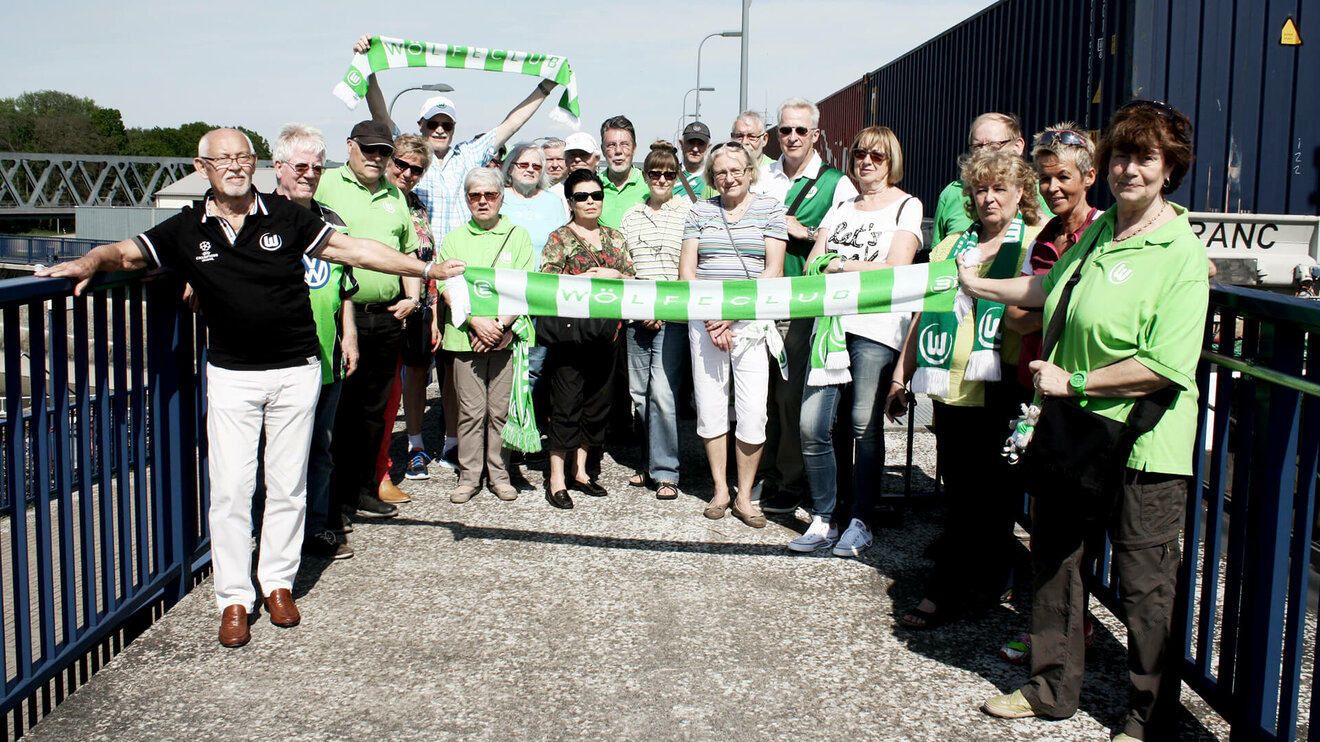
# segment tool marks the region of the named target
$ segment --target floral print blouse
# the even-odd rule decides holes
[[[567,224],[551,233],[545,245],[540,272],[570,275],[578,275],[593,267],[613,268],[627,276],[636,276],[636,271],[625,239],[621,231],[601,225],[601,248],[597,249],[577,236]]]

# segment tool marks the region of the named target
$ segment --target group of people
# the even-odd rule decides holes
[[[353,518],[392,517],[409,498],[390,478],[389,433],[402,401],[408,435],[407,479],[425,478],[431,459],[420,429],[431,368],[438,374],[445,435],[438,457],[458,470],[450,501],[463,504],[486,488],[502,501],[518,497],[503,433],[515,384],[515,345],[527,342],[530,392],[538,400],[548,458],[545,498],[554,508],[573,508],[570,492],[605,496],[588,463],[605,444],[616,375],[643,433],[643,463],[630,481],[664,501],[679,498],[679,389],[689,384],[714,489],[702,515],[766,527],[766,514],[807,507],[812,522],[786,549],[857,557],[872,543],[872,526],[883,520],[884,416],[902,416],[912,393],[929,394],[949,516],[922,601],[899,619],[910,630],[928,630],[1000,600],[1012,583],[1013,524],[1025,483],[999,452],[1020,405],[1050,397],[1075,398],[1100,415],[1122,420],[1136,400],[1166,387],[1178,390],[1162,419],[1138,440],[1112,498],[1078,508],[1063,480],[1053,492],[1032,491],[1034,612],[1017,652],[1033,673],[1021,691],[985,701],[992,715],[1066,717],[1077,710],[1087,632],[1084,569],[1097,533],[1110,532],[1129,630],[1132,709],[1122,737],[1144,739],[1158,704],[1169,700],[1168,638],[1197,399],[1193,376],[1207,300],[1207,262],[1182,207],[1167,203],[1191,162],[1191,126],[1185,116],[1160,102],[1138,101],[1118,111],[1099,143],[1070,122],[1048,127],[1027,141],[1015,116],[987,112],[973,121],[958,178],[940,196],[926,246],[921,200],[901,190],[905,156],[895,132],[876,125],[856,133],[840,171],[816,154],[820,112],[805,98],[784,101],[772,132],[754,111],[738,116],[726,141],[712,144],[707,124],[691,123],[679,143],[651,143],[639,170],[636,129],[623,115],[562,139],[510,142],[556,86],[545,79],[494,128],[456,145],[457,107],[445,96],[425,101],[414,134],[397,132],[373,75],[366,95],[372,117],[351,129],[344,166],[326,171],[327,144],[315,128],[287,125],[274,143],[277,192],[261,195],[251,187],[256,155],[242,132],[216,129],[201,140],[195,166],[212,185],[202,202],[133,239],[109,245],[42,273],[85,281],[97,270],[171,266],[207,317],[210,521],[221,644],[239,647],[250,639],[253,488],[264,479],[257,578],[271,622],[290,627],[300,620],[290,592],[301,554],[347,558]],[[925,260],[955,259],[970,311],[788,320],[631,321],[473,316],[456,325],[443,280],[475,266],[614,279],[734,281],[887,269]],[[817,373],[808,361],[835,331],[845,340],[842,376]],[[1087,190],[1103,176],[1117,204],[1106,212],[1091,207]],[[772,134],[779,140],[779,159],[762,154]]]

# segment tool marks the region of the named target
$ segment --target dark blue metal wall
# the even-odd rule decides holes
[[[1196,163],[1174,200],[1199,211],[1320,214],[1320,108],[1313,99],[1320,77],[1320,0],[1003,0],[863,78],[868,94],[863,125],[880,124],[893,128],[905,147],[905,189],[922,198],[930,211],[941,188],[956,176],[956,159],[965,149],[968,124],[980,112],[997,111],[1021,115],[1027,135],[1066,118],[1097,132],[1120,105],[1136,97],[1166,100],[1192,118],[1196,131]],[[1279,42],[1283,25],[1290,16],[1309,43],[1287,47]],[[1103,185],[1093,192],[1093,202],[1105,204],[1110,198]]]

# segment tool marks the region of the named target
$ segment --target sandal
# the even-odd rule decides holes
[[[673,500],[677,498],[679,494],[678,487],[676,483],[664,481],[657,482],[656,498],[659,500]]]
[[[648,483],[647,481],[648,477],[640,472],[631,476],[628,481],[628,486],[633,487],[646,487]]]
[[[929,630],[937,628],[949,622],[953,617],[950,611],[942,611],[937,607],[932,611],[923,610],[916,606],[907,614],[898,619],[898,624],[910,630]]]

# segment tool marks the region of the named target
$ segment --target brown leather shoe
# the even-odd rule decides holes
[[[229,605],[223,611],[219,631],[219,640],[222,646],[232,648],[241,647],[250,641],[247,610],[243,605]]]
[[[270,617],[271,623],[279,627],[288,628],[296,626],[300,623],[301,617],[292,597],[290,590],[285,587],[274,591],[265,598],[265,605]]]
[[[400,489],[389,479],[382,480],[378,488],[378,496],[380,500],[388,504],[395,505],[412,502],[411,497]]]

